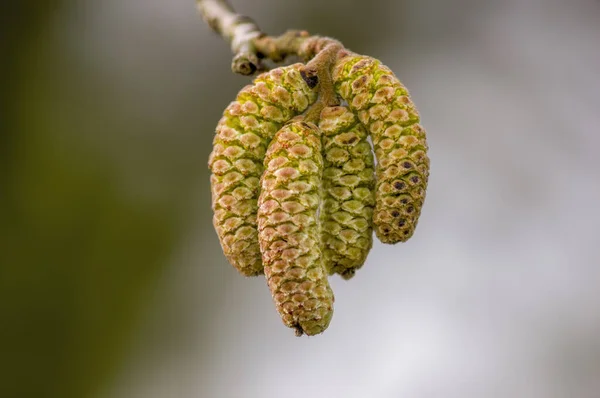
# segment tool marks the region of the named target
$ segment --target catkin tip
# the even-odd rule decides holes
[[[344,280],[348,280],[355,276],[356,270],[354,269],[347,269],[340,274],[341,276]]]

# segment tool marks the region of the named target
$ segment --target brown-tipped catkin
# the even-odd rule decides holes
[[[350,53],[338,60],[333,72],[333,77],[336,90],[368,129],[371,135],[378,164],[376,168],[376,204],[373,217],[376,235],[383,243],[394,243],[407,240],[413,235],[424,202],[429,172],[429,162],[425,131],[419,123],[419,115],[406,90],[390,69],[374,58]]]
[[[212,208],[214,212],[213,223],[219,238],[224,254],[232,265],[243,275],[251,276],[263,273],[263,267],[259,247],[256,222],[260,177],[263,171],[263,161],[268,143],[284,123],[303,111],[316,100],[316,92],[307,86],[300,74],[300,68],[304,65],[298,64],[277,68],[256,78],[253,85],[247,86],[240,91],[236,100],[227,107],[217,127],[209,162],[211,173]]]
[[[334,296],[328,282],[321,249],[321,233],[318,218],[323,162],[321,152],[321,141],[319,129],[313,123],[293,122],[279,130],[269,145],[264,161],[265,170],[261,180],[261,192],[259,200],[258,219],[259,239],[267,281],[278,311],[287,326],[295,329],[297,334],[315,335],[324,331],[328,326],[333,314]]]
[[[367,139],[368,134],[365,128],[348,108],[343,106],[326,107],[321,113],[319,125],[322,135],[324,165],[323,182],[323,200],[320,214],[325,262],[328,273],[337,273],[346,279],[352,277],[357,269],[363,265],[372,246],[372,225],[373,207],[375,203],[374,192],[375,182],[373,152]]]

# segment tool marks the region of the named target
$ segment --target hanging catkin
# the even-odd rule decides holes
[[[367,139],[367,131],[346,106],[326,107],[321,113],[319,124],[322,135],[324,166],[323,179],[323,201],[320,215],[326,267],[330,273],[337,273],[346,279],[352,277],[357,269],[363,265],[372,246],[372,223],[373,207],[375,203],[374,194],[375,183],[373,154]]]
[[[213,223],[216,230],[224,253],[229,261],[240,273],[249,276],[263,273],[256,226],[257,204],[259,193],[259,180],[263,170],[263,161],[268,143],[285,122],[306,109],[316,98],[316,93],[308,87],[299,72],[303,64],[296,64],[285,67],[280,67],[258,76],[252,85],[247,86],[240,91],[236,100],[227,107],[217,127],[209,162],[211,172],[212,207],[214,212]]]
[[[376,234],[383,243],[394,243],[408,240],[414,233],[424,200],[429,173],[429,162],[425,132],[419,123],[419,115],[406,89],[389,69],[373,58],[347,52],[338,62],[332,74],[337,92],[348,104],[368,130],[371,135],[377,160],[376,175],[377,182],[375,194],[376,204],[373,219]]]
[[[293,122],[279,130],[270,144],[264,160],[265,170],[261,180],[261,192],[259,200],[258,220],[259,238],[266,277],[277,309],[287,327],[295,328],[297,334],[315,335],[326,329],[332,317],[334,297],[329,285],[322,255],[320,227],[318,221],[318,215],[323,167],[320,132],[313,123]]]

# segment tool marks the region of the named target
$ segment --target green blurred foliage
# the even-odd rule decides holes
[[[133,170],[114,153],[126,158],[128,150],[136,156],[135,142],[115,140],[112,144],[110,138],[147,127],[144,122],[114,115],[118,105],[98,107],[84,105],[78,95],[69,96],[66,80],[46,65],[55,65],[60,55],[48,50],[43,33],[48,21],[63,2],[20,1],[3,7],[1,62],[2,132],[0,136],[1,173],[0,182],[0,398],[89,397],[110,375],[126,351],[143,303],[169,259],[184,224],[182,215],[186,200],[186,181],[178,167],[166,168],[154,184],[160,187],[160,181],[175,180],[153,195],[148,195],[129,185],[123,175],[129,173],[133,180],[161,162],[168,163],[170,158],[160,159],[160,142],[147,148],[153,156],[141,157]],[[95,145],[91,137],[106,137],[109,145]]]

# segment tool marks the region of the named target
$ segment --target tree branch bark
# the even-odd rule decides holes
[[[253,20],[249,18],[236,13],[230,5],[224,0],[197,0],[197,5],[198,9],[206,23],[217,33],[223,37],[229,44],[232,51],[235,55],[232,65],[233,71],[244,75],[249,75],[255,72],[259,66],[259,60],[253,45],[253,40],[264,35],[264,34]]]
[[[267,58],[275,62],[280,62],[290,55],[297,55],[307,60],[312,59],[316,54],[329,45],[336,44],[341,45],[338,41],[327,37],[311,36],[306,31],[290,30],[277,37],[267,36],[251,18],[236,13],[226,0],[197,0],[197,8],[208,25],[228,42],[234,55],[232,63],[232,71],[244,75],[250,75],[259,70],[263,70],[261,59]]]

